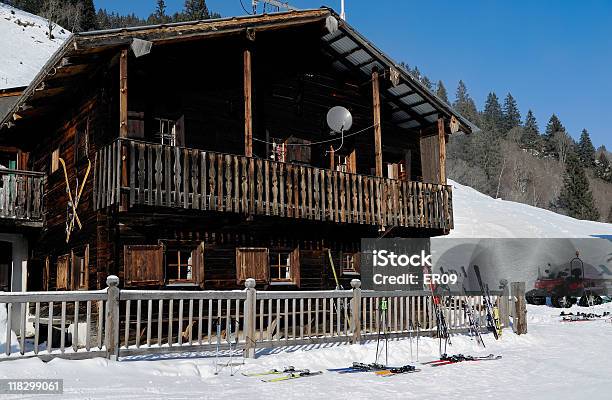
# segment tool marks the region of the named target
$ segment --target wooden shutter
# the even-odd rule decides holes
[[[361,262],[361,253],[359,252],[355,253],[354,252],[353,259],[354,267],[355,271],[359,274],[361,274],[361,268],[360,270]]]
[[[183,115],[176,121],[175,126],[175,133],[176,145],[179,146],[185,146],[185,132],[184,115]]]
[[[202,241],[192,252],[192,272],[194,281],[203,289],[205,285],[204,257],[204,244]]]
[[[140,286],[163,285],[164,281],[163,260],[163,245],[128,245],[124,246],[124,266],[125,286]]]
[[[421,163],[423,181],[430,183],[440,183],[440,149],[438,135],[421,136],[420,141]]]
[[[236,248],[236,264],[237,282],[239,285],[244,284],[247,278],[254,278],[257,283],[268,283],[270,278],[269,255],[269,250],[266,248]]]
[[[56,289],[67,290],[69,286],[69,269],[70,255],[63,255],[58,257],[57,262],[56,285]]]
[[[140,139],[144,138],[144,126],[145,114],[144,112],[128,111],[128,138],[135,138]]]
[[[291,252],[290,257],[290,262],[292,282],[298,287],[300,287],[301,280],[300,261],[300,256],[299,247]]]

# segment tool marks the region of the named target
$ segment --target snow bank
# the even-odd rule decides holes
[[[447,237],[454,238],[566,238],[587,237],[595,235],[612,235],[612,224],[601,223],[589,221],[579,220],[525,204],[498,199],[494,199],[475,190],[470,187],[448,180],[453,187],[453,207],[455,227]]]
[[[58,25],[53,31],[55,38],[50,40],[47,35],[47,20],[43,18],[9,6],[0,2],[0,48],[2,52],[0,59],[0,89],[23,86],[27,86],[51,56],[61,45],[71,33]]]

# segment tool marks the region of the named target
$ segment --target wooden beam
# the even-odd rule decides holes
[[[244,53],[244,155],[248,157],[253,157],[253,103],[252,105],[253,97],[253,89],[251,83],[251,51],[245,48]]]
[[[446,139],[444,122],[444,118],[438,118],[438,131],[439,153],[439,172],[440,174],[439,179],[441,184],[446,184]]]
[[[119,98],[120,108],[120,128],[119,132],[121,138],[126,138],[128,133],[128,84],[127,80],[128,68],[128,50],[126,49],[121,50],[119,67],[120,71],[120,94]]]
[[[376,176],[381,177],[383,176],[382,151],[382,147],[381,134],[382,130],[381,123],[381,111],[379,87],[379,75],[377,70],[372,71],[372,85],[373,107],[374,140],[375,148],[375,154]]]

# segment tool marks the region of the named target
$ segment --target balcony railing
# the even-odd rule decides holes
[[[143,205],[240,213],[247,215],[265,215],[341,223],[445,229],[452,229],[452,187],[445,185],[407,181],[340,172],[303,165],[278,162],[270,160],[123,139],[114,142],[97,152],[95,163],[94,203],[96,210],[120,203],[122,193],[128,206]]]
[[[32,222],[37,223],[42,222],[43,215],[42,208],[42,198],[44,186],[45,174],[37,172],[26,171],[7,169],[0,169],[0,219],[11,219],[23,222]]]

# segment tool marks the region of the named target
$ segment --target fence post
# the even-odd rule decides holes
[[[113,274],[107,277],[106,283],[108,287],[107,290],[106,320],[105,325],[105,344],[108,358],[116,361],[119,353],[119,307],[120,289],[118,288],[119,278]]]
[[[353,295],[351,308],[352,312],[352,325],[353,329],[352,336],[352,344],[361,343],[361,288],[360,290],[361,282],[359,279],[352,279],[350,283],[353,289]]]
[[[504,285],[502,283],[502,292],[498,298],[498,301],[500,313],[500,321],[503,327],[509,327],[510,325],[509,313],[510,303],[509,288],[506,280]]]
[[[527,333],[526,307],[525,292],[525,282],[513,282],[511,287],[512,291],[512,295],[514,306],[514,316],[513,331],[518,335]]]
[[[256,342],[256,282],[252,277],[245,280],[246,293],[247,293],[244,310],[245,314],[244,319],[245,343],[244,356],[247,358],[255,358]]]

